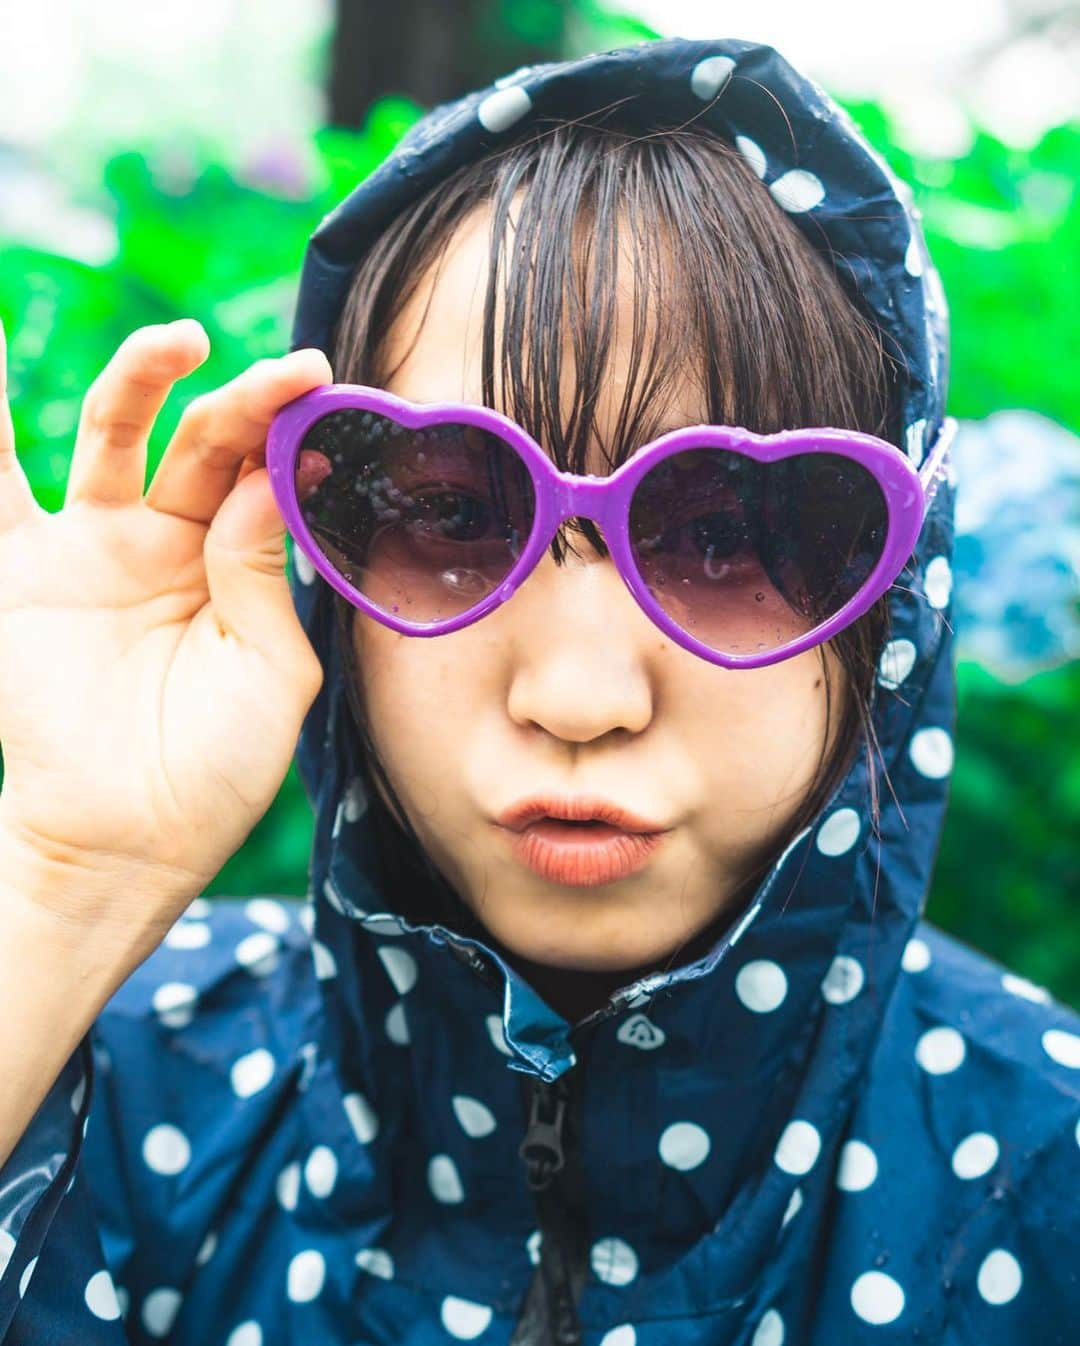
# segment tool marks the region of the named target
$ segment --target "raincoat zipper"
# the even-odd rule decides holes
[[[539,1264],[523,1303],[522,1310],[510,1346],[579,1346],[583,1338],[576,1310],[586,1276],[588,1240],[585,1217],[583,1175],[580,1162],[580,1149],[572,1110],[574,1073],[573,1069],[551,1083],[536,1078],[530,1084],[528,1129],[518,1151],[526,1167],[526,1181],[535,1198],[540,1234]]]

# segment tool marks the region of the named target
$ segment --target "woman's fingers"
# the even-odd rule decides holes
[[[285,530],[272,491],[268,472],[264,468],[251,471],[230,493],[211,523],[203,547],[206,575],[212,608],[220,630],[260,653],[270,664],[306,683],[321,679],[320,664],[303,632],[286,578]]]
[[[13,426],[7,395],[6,340],[3,326],[0,322],[0,531],[14,527],[33,515],[38,507],[16,454]]]
[[[281,407],[310,389],[334,381],[327,357],[317,349],[307,348],[278,359],[259,361],[219,389],[195,399],[183,412],[175,433],[159,465],[146,496],[146,503],[156,510],[209,525],[236,482],[244,459],[262,456],[271,420]]]
[[[83,403],[65,498],[66,505],[81,500],[107,504],[131,503],[141,499],[144,487],[147,442],[156,418],[174,384],[204,362],[209,352],[209,342],[203,327],[194,319],[183,319],[176,322],[139,328],[125,339],[88,390]]]
[[[141,327],[127,337],[91,385],[83,402],[65,497],[65,505],[79,500],[107,504],[131,503],[142,498],[145,477],[147,441],[157,415],[175,382],[203,364],[210,350],[205,330],[194,319],[183,319],[172,324]]]

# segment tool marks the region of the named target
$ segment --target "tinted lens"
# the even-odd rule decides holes
[[[377,412],[352,408],[326,414],[309,429],[301,445],[296,468],[296,492],[303,517],[325,556],[355,588],[383,611],[416,624],[449,620],[475,606],[506,578],[529,537],[535,512],[532,480],[521,458],[499,437],[471,426],[451,423],[410,429]]]
[[[631,545],[639,570],[656,601],[679,626],[716,652],[746,656],[774,650],[817,628],[840,610],[863,585],[882,555],[888,524],[886,502],[874,475],[851,459],[830,453],[803,453],[769,465],[725,449],[695,449],[667,457],[643,478],[636,489],[630,512]]]

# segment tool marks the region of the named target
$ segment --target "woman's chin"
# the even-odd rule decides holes
[[[626,980],[664,966],[684,941],[677,936],[665,940],[657,939],[657,931],[643,932],[641,939],[628,938],[626,931],[620,938],[612,938],[611,933],[592,931],[587,921],[580,920],[564,925],[548,918],[527,923],[519,920],[489,928],[495,937],[509,953],[525,963],[564,972],[610,976],[624,975]]]

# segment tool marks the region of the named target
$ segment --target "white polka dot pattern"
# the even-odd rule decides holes
[[[906,944],[902,957],[902,966],[904,971],[911,973],[917,973],[926,970],[929,966],[932,958],[927,943],[918,937],[912,937]]]
[[[336,961],[330,949],[320,939],[312,938],[311,943],[312,955],[315,974],[318,980],[329,980],[337,975],[337,966]]]
[[[19,1299],[24,1298],[37,1265],[38,1259],[36,1256],[26,1264],[20,1277],[18,1288]]]
[[[785,1329],[782,1317],[775,1308],[770,1308],[763,1315],[757,1327],[751,1340],[750,1346],[783,1346],[785,1338]]]
[[[1008,1303],[1016,1297],[1023,1284],[1022,1270],[1015,1256],[1006,1249],[998,1248],[990,1252],[982,1262],[979,1268],[976,1281],[978,1292],[988,1304],[1001,1305]]]
[[[325,1281],[326,1267],[324,1257],[318,1250],[308,1249],[295,1254],[287,1267],[286,1290],[289,1299],[296,1303],[308,1302],[318,1297],[321,1292]]]
[[[738,998],[747,1009],[757,1013],[767,1013],[776,1009],[782,1004],[787,992],[787,982],[786,975],[778,964],[770,960],[759,959],[746,963],[738,972],[735,979],[735,990]]]
[[[205,947],[211,942],[211,927],[202,921],[190,921],[181,919],[171,928],[163,940],[165,946],[172,949],[193,950]]]
[[[966,1180],[982,1177],[994,1167],[999,1157],[999,1146],[995,1138],[987,1132],[973,1132],[963,1139],[954,1150],[951,1161],[952,1168],[957,1177]]]
[[[277,969],[280,955],[280,944],[277,936],[265,930],[260,930],[242,939],[235,949],[236,961],[252,975],[260,977],[269,975]]]
[[[861,1140],[854,1139],[846,1142],[841,1151],[836,1180],[838,1189],[848,1192],[861,1192],[871,1186],[877,1177],[878,1165],[876,1156],[872,1148]]]
[[[766,158],[760,146],[751,138],[742,134],[735,136],[735,146],[745,159],[758,178],[764,178],[767,168]]]
[[[1042,1046],[1047,1056],[1060,1065],[1073,1069],[1080,1069],[1080,1036],[1064,1030],[1052,1028],[1046,1030],[1041,1037]]]
[[[164,1026],[172,1028],[182,1028],[191,1022],[198,1000],[198,993],[195,987],[187,983],[175,982],[166,982],[157,988],[152,997],[152,1005],[160,1021]]]
[[[917,651],[913,642],[905,638],[890,640],[886,645],[879,660],[878,673],[878,682],[888,690],[895,690],[904,683],[914,667],[917,659]]]
[[[477,1099],[462,1095],[455,1095],[451,1101],[455,1116],[464,1133],[473,1138],[485,1137],[495,1130],[496,1126],[495,1116],[488,1107]]]
[[[344,1109],[357,1140],[364,1145],[370,1144],[377,1134],[379,1125],[377,1116],[371,1104],[365,1096],[357,1092],[353,1092],[344,1096],[343,1103]]]
[[[294,1161],[289,1163],[281,1170],[276,1181],[276,1193],[279,1204],[287,1211],[295,1210],[298,1203],[301,1178],[301,1170],[298,1162]]]
[[[867,1271],[857,1278],[851,1287],[851,1304],[858,1317],[868,1323],[880,1325],[892,1322],[900,1316],[905,1306],[905,1297],[903,1289],[895,1279],[881,1271]]]
[[[918,731],[913,735],[909,748],[909,753],[912,763],[920,774],[930,779],[942,779],[949,775],[953,768],[954,752],[952,740],[947,730],[937,727],[928,727]]]
[[[412,989],[417,979],[418,971],[415,958],[404,949],[391,946],[382,946],[376,952],[398,994],[405,995]]]
[[[915,1053],[917,1062],[926,1072],[936,1075],[950,1073],[958,1069],[965,1059],[966,1051],[964,1039],[956,1029],[948,1026],[938,1026],[925,1031],[917,1041]]]
[[[143,1326],[148,1335],[157,1338],[166,1337],[171,1331],[182,1302],[180,1291],[172,1287],[159,1287],[149,1293],[143,1303],[141,1311],[141,1318]]]
[[[769,189],[776,201],[787,211],[793,213],[800,213],[808,211],[819,205],[824,198],[824,188],[819,178],[807,170],[795,169],[784,174],[770,185]]]
[[[441,1305],[441,1319],[444,1326],[451,1336],[461,1340],[472,1340],[481,1335],[488,1327],[493,1316],[491,1307],[454,1296],[446,1296]]]
[[[253,923],[274,934],[284,934],[289,926],[289,914],[279,901],[265,897],[257,897],[248,900],[244,906],[245,915]]]
[[[241,1098],[248,1098],[266,1087],[274,1076],[275,1062],[269,1051],[264,1048],[258,1048],[237,1059],[231,1068],[230,1080],[234,1093]]]
[[[186,1168],[191,1158],[191,1147],[186,1135],[174,1125],[163,1123],[152,1127],[144,1137],[142,1151],[144,1162],[155,1173],[171,1176],[178,1174]]]
[[[336,1156],[328,1146],[320,1145],[312,1149],[304,1166],[304,1179],[309,1191],[315,1198],[327,1198],[332,1192],[337,1181],[338,1167]]]
[[[821,984],[822,995],[829,1004],[840,1005],[850,1002],[862,989],[865,977],[862,965],[854,958],[848,955],[837,955],[833,960]]]
[[[782,1133],[773,1158],[777,1165],[786,1172],[800,1176],[808,1172],[817,1160],[820,1151],[821,1139],[817,1128],[803,1119],[796,1119],[787,1124]]]
[[[819,828],[817,836],[817,848],[824,855],[834,857],[844,854],[850,850],[857,840],[861,829],[860,819],[856,811],[850,808],[843,808],[830,815]]]
[[[295,544],[291,552],[291,558],[296,575],[303,585],[310,586],[314,581],[317,573],[312,562],[304,552]]]
[[[428,1183],[431,1193],[435,1200],[443,1204],[457,1204],[464,1201],[465,1195],[457,1167],[452,1157],[446,1154],[432,1156],[428,1166]]]
[[[930,561],[925,569],[924,586],[927,600],[934,609],[943,609],[947,607],[951,597],[952,575],[948,560],[943,556],[937,556]]]
[[[711,1145],[708,1133],[698,1124],[684,1121],[673,1123],[666,1127],[660,1137],[659,1148],[660,1157],[667,1166],[680,1171],[689,1171],[699,1167],[707,1158]]]
[[[735,69],[735,63],[730,57],[722,56],[706,57],[696,65],[691,74],[690,86],[694,95],[704,101],[711,101],[722,91],[729,81]]]
[[[226,1340],[226,1346],[263,1346],[263,1336],[261,1327],[256,1320],[248,1320],[235,1327]]]
[[[112,1278],[107,1270],[101,1270],[92,1275],[85,1288],[84,1295],[85,1302],[91,1313],[100,1319],[108,1321],[118,1319],[120,1315],[120,1308]]]
[[[398,1002],[388,1011],[385,1022],[385,1030],[388,1038],[395,1046],[408,1046],[411,1040],[404,1002]]]
[[[1051,997],[1047,989],[1034,983],[1027,979],[1006,971],[1001,978],[1002,987],[1007,991],[1016,996],[1027,999],[1035,1003],[1045,1004],[1050,1002]]]
[[[623,1239],[616,1237],[604,1237],[593,1243],[590,1253],[590,1264],[594,1275],[605,1284],[617,1286],[627,1285],[636,1277],[638,1270],[638,1257],[633,1248]]]
[[[528,92],[520,86],[510,86],[491,94],[480,103],[477,113],[478,119],[486,131],[495,134],[507,130],[527,114],[531,107],[531,102]]]
[[[920,418],[911,423],[907,428],[905,434],[905,441],[907,453],[913,466],[917,467],[921,465],[925,452],[925,444],[926,418]]]
[[[374,1247],[370,1247],[357,1252],[355,1258],[356,1264],[369,1274],[384,1280],[391,1280],[394,1275],[394,1266],[392,1257],[385,1249]]]

